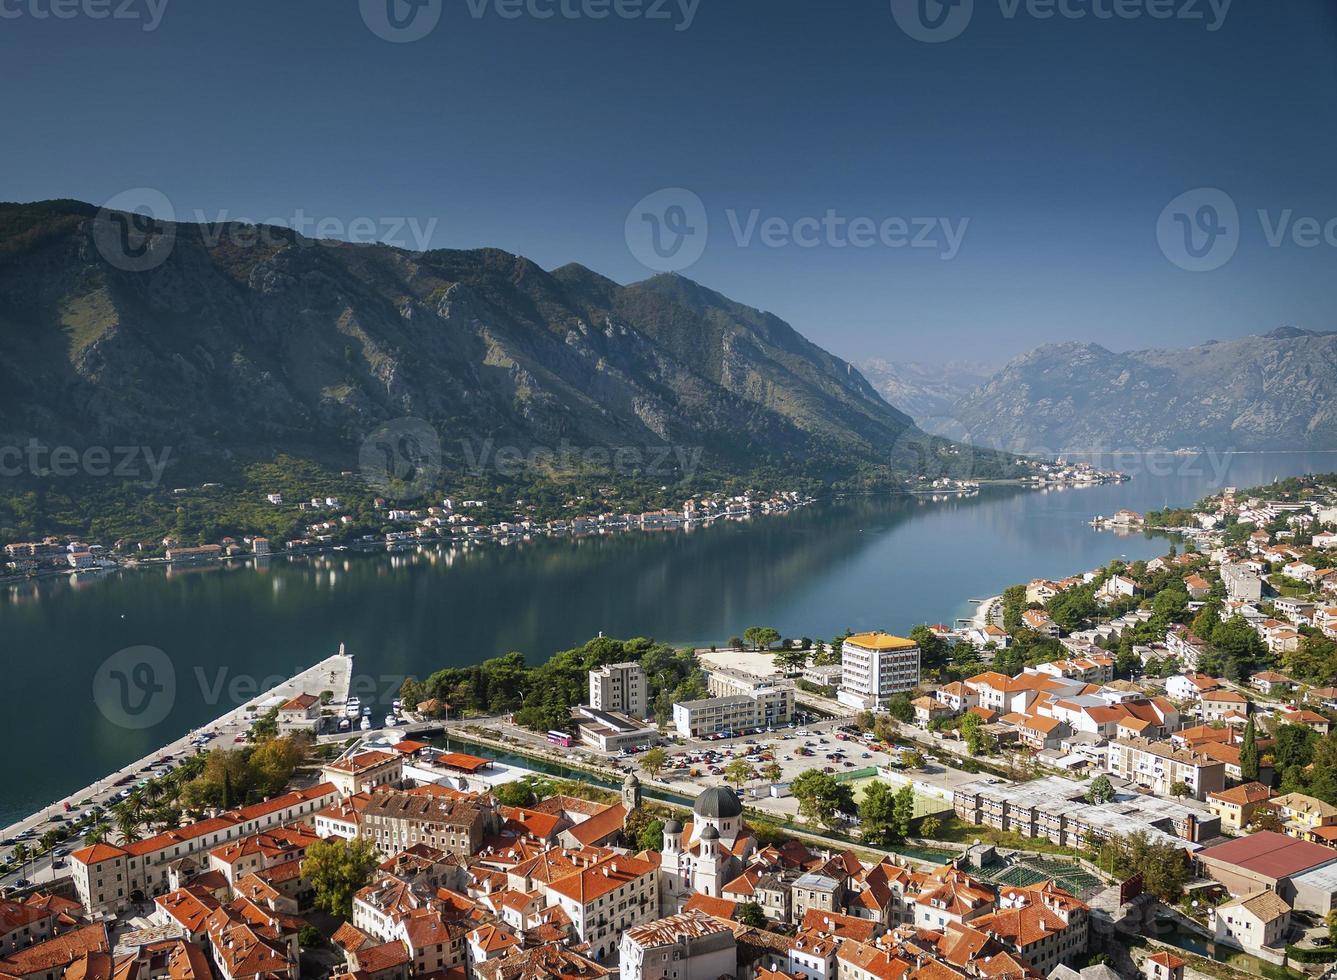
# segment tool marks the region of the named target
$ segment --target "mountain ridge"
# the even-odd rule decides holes
[[[1070,341],[1045,344],[1016,357],[952,407],[964,436],[978,445],[1041,454],[1080,450],[1291,449],[1337,449],[1337,333],[1282,326],[1265,333],[1224,341],[1210,340],[1192,347],[1112,352],[1098,343]]]
[[[153,222],[140,237],[154,267],[127,272],[104,254],[105,215],[82,201],[0,204],[0,437],[12,442],[38,433],[46,441],[165,443],[196,459],[261,458],[292,451],[345,466],[366,433],[399,417],[423,417],[439,430],[448,456],[456,443],[491,441],[524,449],[568,442],[593,446],[690,445],[700,447],[710,464],[734,472],[761,466],[805,465],[840,474],[937,449],[904,413],[887,403],[855,367],[809,341],[785,321],[679,276],[659,276],[625,286],[573,262],[547,272],[529,259],[496,249],[410,251],[387,245],[316,241],[281,227]]]

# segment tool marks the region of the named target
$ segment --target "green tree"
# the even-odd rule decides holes
[[[1087,802],[1094,804],[1105,804],[1114,798],[1114,789],[1107,775],[1101,774],[1091,781],[1086,794]]]
[[[656,818],[649,821],[640,831],[637,836],[637,844],[640,849],[646,851],[661,851],[663,846],[663,834],[664,824],[662,820]]]
[[[308,847],[302,867],[303,874],[311,883],[315,891],[315,906],[333,915],[347,917],[352,915],[352,896],[367,884],[379,860],[370,838],[362,837],[351,841],[336,839],[316,841]]]
[[[794,672],[803,670],[807,665],[810,654],[808,650],[801,648],[778,651],[774,656],[774,663],[776,667],[786,672]]]
[[[910,723],[914,717],[914,711],[911,694],[907,692],[901,692],[894,695],[888,702],[887,711],[896,720],[903,723]]]
[[[641,769],[653,778],[657,778],[669,761],[669,754],[663,747],[654,747],[643,754],[638,763]]]
[[[763,910],[759,904],[750,901],[740,905],[735,914],[735,918],[740,924],[757,929],[764,929],[767,925],[767,920]]]
[[[902,751],[900,757],[902,765],[907,769],[918,770],[922,770],[926,764],[926,760],[923,754],[919,751],[915,749],[907,749]]]
[[[400,698],[403,709],[411,711],[415,709],[420,701],[424,700],[422,686],[415,677],[409,676],[403,682],[400,689]]]
[[[890,844],[900,840],[896,833],[896,795],[888,784],[880,780],[874,780],[864,787],[862,797],[858,807],[861,831],[865,840],[883,844]]]
[[[1260,755],[1257,743],[1255,722],[1252,715],[1247,722],[1244,731],[1240,751],[1240,764],[1241,774],[1244,781],[1257,781],[1260,773]]]
[[[778,783],[783,776],[783,767],[773,760],[762,765],[759,769],[759,775],[768,782],[773,783]]]
[[[919,646],[921,654],[921,665],[927,670],[937,670],[946,665],[948,660],[949,648],[945,639],[934,632],[926,625],[916,625],[910,632],[908,637]]]
[[[772,627],[753,626],[748,628],[744,631],[744,638],[757,650],[766,649],[781,639],[780,634]]]
[[[919,831],[922,838],[932,840],[941,829],[941,820],[935,816],[927,816],[921,821]]]
[[[1171,785],[1169,789],[1170,795],[1180,799],[1185,798],[1191,795],[1191,791],[1187,785],[1181,781],[1177,781]]]
[[[526,777],[521,779],[501,784],[493,788],[492,794],[499,803],[506,806],[519,807],[530,807],[538,800],[531,777]]]
[[[793,780],[790,787],[791,793],[799,803],[799,812],[810,822],[833,828],[838,825],[837,813],[850,812],[854,809],[852,791],[849,786],[838,781],[831,775],[815,769],[805,771]]]
[[[749,780],[755,777],[756,771],[752,764],[742,757],[730,761],[724,767],[724,775],[727,781],[733,784],[737,790]]]
[[[911,785],[907,784],[899,789],[895,795],[893,812],[895,836],[899,840],[903,840],[908,837],[915,810],[915,795]]]

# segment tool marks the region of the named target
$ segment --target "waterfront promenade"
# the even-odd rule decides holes
[[[92,805],[106,810],[137,782],[198,752],[239,747],[239,739],[267,707],[303,693],[333,692],[333,703],[346,701],[352,678],[353,657],[341,651],[237,706],[230,708],[213,722],[194,728],[148,755],[72,793],[0,831],[6,855],[25,834],[29,848],[33,847],[37,837],[49,830],[75,819]],[[28,876],[34,883],[57,877],[50,861],[64,856],[54,852],[30,864]],[[82,847],[81,839],[73,837],[57,848],[57,852]],[[193,737],[208,732],[211,737],[197,745],[192,743]],[[11,885],[16,875],[10,875],[0,885]]]

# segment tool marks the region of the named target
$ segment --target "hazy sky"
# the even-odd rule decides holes
[[[1329,0],[966,0],[946,9],[936,0],[642,0],[413,0],[101,0],[0,0],[1,200],[74,197],[99,204],[141,186],[164,194],[178,219],[326,220],[325,232],[411,244],[429,228],[431,247],[495,246],[527,255],[548,269],[575,260],[625,283],[700,257],[682,272],[741,301],[778,313],[819,343],[848,358],[998,361],[1044,341],[1093,340],[1115,349],[1184,344],[1266,330],[1281,323],[1337,329],[1337,6]]]

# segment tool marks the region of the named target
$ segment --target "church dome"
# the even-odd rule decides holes
[[[718,840],[720,836],[718,830],[712,825],[707,825],[700,835],[700,840]]]
[[[629,772],[624,779],[624,787],[634,787],[640,785],[640,781],[634,772]]]
[[[664,822],[663,831],[666,834],[681,834],[684,828],[682,823],[675,818],[670,818]]]
[[[741,816],[743,807],[733,790],[727,787],[712,787],[702,792],[696,799],[693,809],[696,816],[712,818],[729,818]]]

